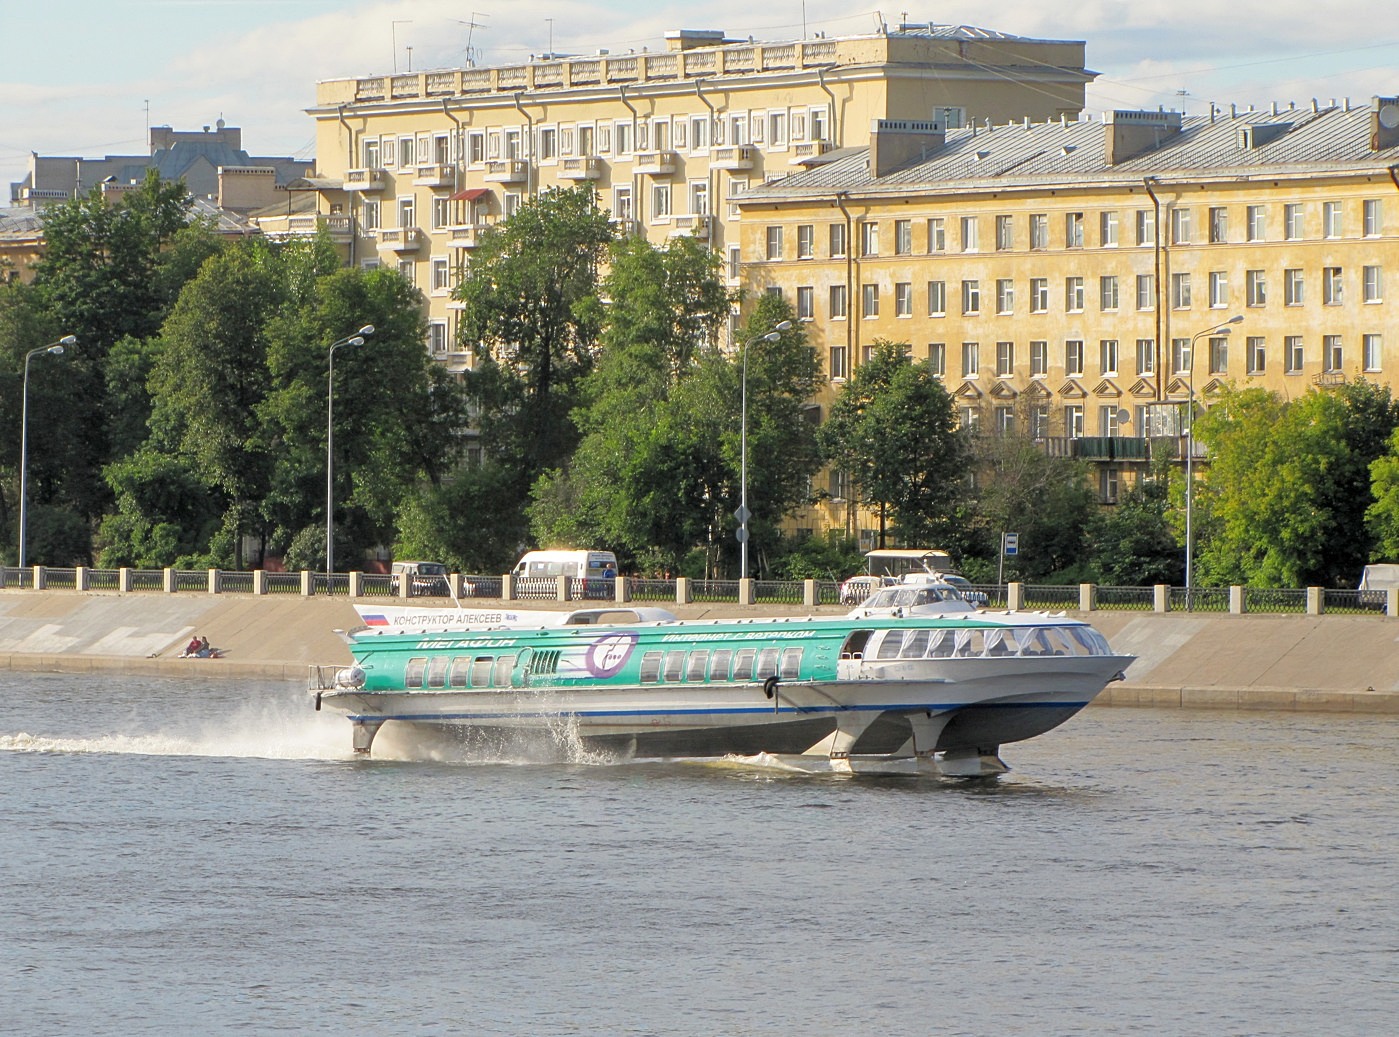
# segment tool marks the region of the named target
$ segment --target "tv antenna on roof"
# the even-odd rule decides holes
[[[453,19],[458,24],[468,26],[468,38],[464,56],[464,67],[475,67],[478,55],[472,44],[474,33],[477,28],[484,29],[488,27],[475,21],[477,17],[487,16],[474,11],[469,14],[469,20],[464,21],[457,19]]]

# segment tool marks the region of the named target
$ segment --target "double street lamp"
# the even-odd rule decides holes
[[[332,593],[333,555],[333,389],[334,353],[340,347],[364,345],[366,336],[372,335],[375,330],[374,325],[364,325],[356,334],[341,339],[329,345],[328,358],[327,421],[327,471],[326,494],[326,562],[327,594]]]
[[[65,348],[77,344],[76,336],[68,335],[51,344],[30,350],[25,357],[22,394],[22,421],[18,561],[19,568],[25,568],[27,557],[27,409],[29,371],[30,359],[41,354],[63,355]]]
[[[740,579],[748,579],[748,543],[749,539],[748,522],[751,515],[747,506],[747,432],[746,399],[747,361],[749,347],[761,341],[771,342],[779,339],[781,334],[792,327],[792,321],[784,320],[774,326],[772,330],[745,343],[742,350],[741,403],[741,491],[740,506],[735,515],[739,522],[737,537],[740,543],[741,555]]]
[[[1192,607],[1193,573],[1193,461],[1194,445],[1193,428],[1195,412],[1194,361],[1196,342],[1202,337],[1215,335],[1226,336],[1230,334],[1232,326],[1243,322],[1243,315],[1235,315],[1227,320],[1197,333],[1190,339],[1188,366],[1188,409],[1186,433],[1186,527],[1185,586],[1187,611]]]

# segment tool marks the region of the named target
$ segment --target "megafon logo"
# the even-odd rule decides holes
[[[607,635],[598,639],[588,647],[585,657],[585,665],[589,673],[598,678],[609,678],[619,673],[629,658],[638,641],[638,635],[632,631]]]

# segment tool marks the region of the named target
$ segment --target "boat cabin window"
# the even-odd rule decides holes
[[[924,657],[932,631],[927,629],[909,631],[901,648],[900,654],[902,658],[920,658]]]
[[[799,648],[786,648],[782,653],[780,676],[784,679],[798,679],[800,675],[803,649]]]
[[[709,654],[708,650],[698,650],[690,653],[686,675],[686,681],[704,681],[706,674]]]
[[[655,682],[659,680],[662,658],[662,653],[658,651],[650,651],[644,653],[641,660],[639,678],[641,682]]]
[[[417,657],[409,659],[405,666],[404,688],[422,688],[424,673],[427,663],[427,657]]]
[[[840,654],[840,659],[858,659],[863,657],[865,646],[874,631],[868,630],[856,630],[849,635],[841,649]]]
[[[493,684],[498,687],[508,687],[510,683],[512,666],[510,656],[502,655],[495,660]]]
[[[779,650],[775,648],[766,648],[759,651],[756,676],[756,680],[765,680],[778,674],[778,668]]]
[[[470,681],[472,687],[490,687],[494,662],[494,658],[486,656],[480,656],[473,659],[472,663]]]
[[[448,685],[453,688],[465,688],[468,684],[468,678],[469,658],[459,656],[451,659],[448,672]]]
[[[433,656],[430,661],[427,673],[427,687],[432,688],[445,688],[449,657],[445,656]]]
[[[900,630],[886,630],[883,634],[875,648],[874,658],[881,660],[897,659],[899,657],[903,639],[904,631]]]
[[[683,651],[666,652],[665,661],[664,678],[666,682],[678,682],[682,677],[685,655]]]
[[[926,653],[927,658],[947,658],[952,656],[955,648],[955,636],[951,630],[939,629],[931,632],[929,643]]]
[[[709,680],[714,681],[725,681],[729,679],[729,666],[733,651],[729,649],[716,649],[712,654],[709,671]]]
[[[751,648],[738,650],[736,654],[733,675],[733,681],[748,681],[752,679],[756,650]]]

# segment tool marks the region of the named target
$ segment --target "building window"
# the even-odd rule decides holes
[[[1084,355],[1083,342],[1079,340],[1067,340],[1065,344],[1065,372],[1068,377],[1082,376],[1084,367]]]
[[[799,320],[814,320],[814,286],[798,286],[796,290],[796,315]]]
[[[1100,472],[1100,501],[1105,504],[1116,504],[1118,499],[1120,477],[1118,468],[1113,467],[1103,467]],[[1116,408],[1112,408],[1114,416],[1114,430]],[[1115,435],[1116,431],[1112,433],[1104,433]]]
[[[1100,373],[1105,376],[1117,374],[1119,361],[1119,340],[1111,339],[1100,340]]]
[[[873,221],[860,223],[861,243],[861,257],[872,257],[879,255],[879,238],[878,223]]]
[[[1381,334],[1365,334],[1363,338],[1363,361],[1365,373],[1373,373],[1381,371],[1382,339]]]
[[[1304,349],[1302,336],[1287,336],[1284,340],[1284,374],[1301,374],[1304,363]]]
[[[1030,377],[1046,376],[1048,367],[1047,354],[1047,341],[1041,340],[1034,340],[1029,343],[1030,355]]]
[[[1324,305],[1333,306],[1340,306],[1343,301],[1343,290],[1342,267],[1324,267],[1322,274],[1322,301]]]
[[[1082,277],[1066,277],[1065,305],[1067,312],[1081,312],[1084,308],[1084,286]]]
[[[847,357],[847,348],[843,345],[829,347],[828,377],[832,379],[841,379],[848,378]]]
[[[965,315],[978,314],[980,310],[979,280],[962,280],[962,313]]]
[[[975,342],[962,342],[962,378],[977,378],[979,374],[979,344]]]
[[[363,166],[368,169],[376,169],[380,167],[380,152],[379,141],[376,137],[362,140],[362,158]]]
[[[397,199],[397,226],[401,229],[407,229],[415,226],[415,199],[410,196]]]
[[[1227,273],[1222,271],[1215,271],[1209,273],[1209,307],[1214,308],[1223,308],[1228,306],[1228,282]]]
[[[1220,206],[1210,207],[1208,214],[1209,220],[1208,234],[1210,243],[1226,243],[1228,239],[1228,213],[1227,208]]]
[[[1065,248],[1082,248],[1084,244],[1083,212],[1071,212],[1065,214]]]
[[[781,260],[783,255],[783,234],[784,228],[779,225],[766,227],[766,259],[770,261]]]
[[[1213,375],[1227,375],[1228,353],[1228,336],[1212,336],[1209,340],[1209,373]]]
[[[1246,237],[1248,241],[1253,242],[1263,241],[1266,237],[1266,207],[1262,205],[1249,205],[1246,209]]]
[[[1099,406],[1099,435],[1106,437],[1112,437],[1118,435],[1118,416],[1119,408],[1116,403],[1109,403]]]
[[[1048,246],[1048,214],[1030,214],[1029,219],[1029,246],[1031,250],[1046,250]]]
[[[944,281],[929,281],[928,286],[928,311],[930,316],[943,316],[946,312],[946,286]]]
[[[1383,301],[1382,277],[1382,268],[1377,265],[1363,266],[1363,302],[1368,303],[1379,303]]]
[[[861,316],[865,319],[871,319],[879,317],[879,285],[874,283],[862,284],[861,301]]]
[[[847,286],[842,284],[831,285],[829,295],[830,317],[835,320],[842,320],[848,317],[848,299]]]
[[[913,312],[912,299],[912,284],[907,282],[895,283],[895,317],[911,317]]]
[[[997,346],[996,373],[998,377],[1011,377],[1014,373],[1014,342],[1008,341],[998,341]]]
[[[1172,243],[1177,245],[1190,243],[1191,235],[1191,210],[1187,208],[1176,208],[1171,210],[1172,233],[1171,237]]]
[[[1136,339],[1136,371],[1139,376],[1148,376],[1155,373],[1155,339]]]
[[[1135,218],[1136,234],[1136,245],[1141,246],[1154,245],[1156,237],[1155,222],[1155,212],[1151,209],[1136,210]]]
[[[708,201],[709,185],[707,180],[695,180],[689,182],[689,212],[694,215],[702,216],[709,215],[709,206]]]
[[[803,224],[797,226],[797,259],[811,259],[814,255],[814,225],[808,224]]]
[[[1373,237],[1380,236],[1383,232],[1382,199],[1368,199],[1363,201],[1363,233],[1365,237]]]
[[[1189,373],[1192,360],[1191,353],[1191,340],[1187,338],[1174,338],[1172,342],[1172,373],[1176,375],[1185,375]]]
[[[431,284],[433,293],[444,293],[450,290],[451,286],[449,260],[445,257],[433,257],[431,261]]]
[[[1340,373],[1343,366],[1343,356],[1342,337],[1338,335],[1324,335],[1323,340],[1323,370],[1327,373]]]
[[[1048,433],[1048,424],[1049,408],[1047,404],[1035,404],[1029,409],[1030,429],[1031,437],[1036,440],[1044,440]]]
[[[908,255],[912,253],[912,238],[911,219],[899,219],[894,221],[895,255]]]
[[[431,225],[434,230],[439,230],[450,225],[451,221],[451,210],[452,204],[450,198],[444,197],[433,197],[431,201]]]
[[[829,237],[830,253],[831,258],[842,258],[846,256],[848,244],[847,237],[847,226],[843,223],[832,223],[830,227]]]
[[[977,251],[979,247],[978,220],[976,216],[965,216],[960,218],[960,246],[962,252],[968,252]]]
[[[928,240],[928,253],[944,253],[946,249],[945,219],[940,217],[928,218],[927,224]]]
[[[1176,273],[1171,275],[1172,309],[1189,309],[1191,305],[1191,275],[1187,273]]]
[[[996,280],[997,314],[1012,314],[1014,307],[1014,283],[1012,279],[1005,278]]]
[[[428,324],[428,336],[427,343],[429,352],[435,355],[448,352],[448,330],[445,322],[435,321]]]
[[[1049,291],[1047,278],[1031,278],[1030,283],[1030,309],[1032,313],[1043,313],[1048,311],[1048,305]]]
[[[1100,276],[1100,309],[1104,311],[1116,311],[1119,306],[1119,289],[1117,276],[1113,275]]]
[[[1341,202],[1323,202],[1322,210],[1323,228],[1323,237],[1328,238],[1337,238],[1342,236],[1342,211]]]
[[[1286,203],[1284,207],[1284,240],[1300,240],[1304,235],[1304,229],[1303,206],[1299,203]]]
[[[945,343],[930,343],[928,347],[928,363],[931,373],[942,378],[946,373],[946,348]]]
[[[1284,305],[1289,306],[1301,306],[1304,302],[1304,279],[1302,269],[1284,269]]]
[[[399,260],[397,269],[400,276],[410,285],[416,286],[417,282],[416,273],[416,265],[414,261],[409,259]]]
[[[1249,336],[1246,341],[1246,372],[1250,375],[1261,375],[1265,373],[1266,365],[1266,353],[1265,338],[1261,336]]]
[[[729,246],[728,253],[729,258],[728,267],[728,275],[730,279],[735,280],[739,279],[741,272],[741,247],[735,244]]]
[[[1266,305],[1266,285],[1265,270],[1248,270],[1246,274],[1246,305],[1250,307],[1260,307]]]
[[[1155,276],[1151,274],[1138,274],[1136,278],[1136,308],[1140,311],[1150,311],[1155,309]]]
[[[1013,249],[1013,217],[1009,215],[997,215],[995,219],[996,237],[996,249],[1001,251]]]
[[[1066,436],[1072,439],[1082,438],[1084,434],[1084,409],[1082,405],[1073,404],[1064,406]]]
[[[1119,214],[1115,211],[1105,211],[1100,214],[1100,244],[1104,247],[1114,247],[1118,245],[1118,226]]]
[[[663,183],[657,183],[652,185],[652,220],[667,220],[671,215],[671,185]]]
[[[363,205],[363,220],[365,228],[369,230],[376,230],[381,227],[380,204],[377,200],[366,200]]]
[[[1002,435],[1012,434],[1014,430],[1014,408],[1006,405],[1000,405],[995,408],[994,416],[996,432]]]
[[[980,415],[977,406],[973,405],[960,406],[958,410],[959,418],[959,426],[962,428],[973,429],[978,428]]]

